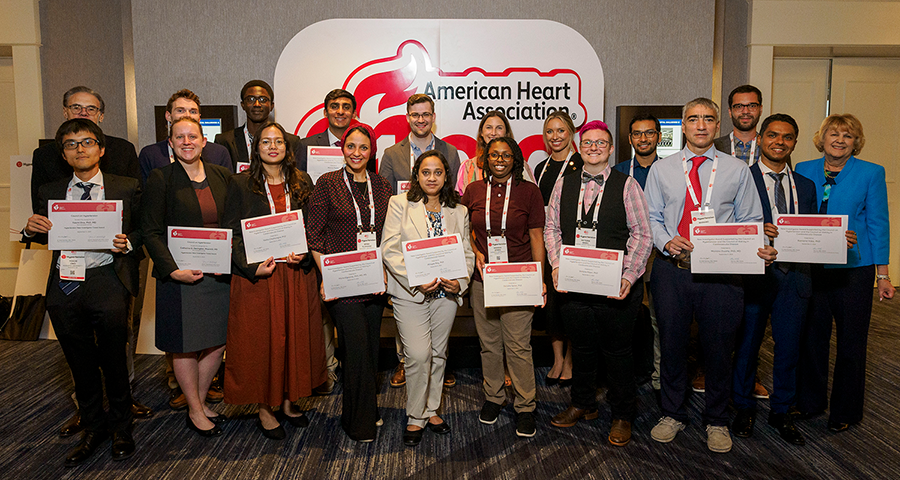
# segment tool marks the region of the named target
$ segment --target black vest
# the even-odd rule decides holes
[[[610,169],[609,178],[605,180],[605,187],[597,222],[597,248],[613,249],[627,251],[626,245],[630,234],[627,224],[627,218],[624,201],[624,188],[628,176],[614,169]],[[560,202],[559,222],[562,233],[562,244],[571,246],[575,245],[575,230],[577,226],[577,211],[578,199],[581,187],[581,169],[564,176]],[[584,228],[591,228],[594,210],[596,206],[596,202],[582,218]]]

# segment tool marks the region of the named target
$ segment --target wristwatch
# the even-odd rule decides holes
[[[889,274],[883,274],[885,275],[879,274],[877,274],[876,277],[877,280],[887,280],[890,282],[891,279],[890,278]]]

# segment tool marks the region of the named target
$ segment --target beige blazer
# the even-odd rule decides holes
[[[428,233],[425,206],[423,201],[413,202],[408,201],[405,194],[391,196],[383,230],[381,247],[383,260],[388,272],[387,293],[393,296],[418,303],[425,302],[424,294],[409,286],[404,258],[401,247],[402,242],[427,238]],[[475,257],[470,242],[469,225],[466,207],[459,203],[455,208],[442,207],[445,222],[444,229],[448,235],[457,233],[461,235],[469,277],[473,272]],[[461,296],[468,288],[469,278],[459,278],[460,291],[457,297],[457,304],[462,304]]]

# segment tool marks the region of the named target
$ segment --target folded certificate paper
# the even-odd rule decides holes
[[[563,291],[618,297],[621,287],[621,280],[623,265],[624,252],[620,250],[612,250],[593,248],[580,248],[569,246],[563,246],[561,252],[559,263],[558,282],[558,289]]]
[[[48,234],[48,250],[108,250],[113,248],[113,241],[116,235],[122,233],[122,210],[123,206],[121,200],[108,201],[62,201],[50,200],[48,204],[48,218],[53,225]]]
[[[324,288],[325,298],[342,298],[385,292],[384,273],[380,249],[364,251],[355,251],[326,255],[322,256],[322,279]]]
[[[168,248],[180,270],[199,270],[203,273],[216,274],[231,274],[232,229],[223,229],[188,227],[169,227],[168,229]]]
[[[826,264],[846,264],[847,258],[847,249],[845,233],[847,229],[848,215],[780,215],[774,220],[778,230],[778,236],[775,240],[775,247],[777,251],[777,262],[792,262]]]
[[[314,184],[322,174],[343,168],[344,162],[344,158],[341,147],[329,147],[307,146],[307,172],[310,176]]]
[[[240,221],[245,252],[248,264],[262,262],[271,257],[278,259],[286,257],[292,252],[299,255],[308,252],[304,221],[301,210],[251,218]]]
[[[430,283],[438,278],[444,278],[450,280],[468,277],[468,270],[466,264],[462,241],[459,234],[450,235],[411,241],[403,242],[402,247],[409,285],[413,287]]]
[[[701,273],[722,274],[765,274],[765,261],[758,256],[758,249],[764,247],[763,223],[726,223],[722,224],[692,225],[690,241],[695,245],[691,255],[691,272],[695,274]]]
[[[543,305],[541,265],[537,262],[529,262],[527,263],[513,263],[491,264],[485,265],[483,278],[485,303],[485,307],[528,306]]]

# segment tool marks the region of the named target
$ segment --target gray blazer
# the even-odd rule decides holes
[[[410,143],[408,135],[401,141],[386,149],[380,163],[378,173],[388,181],[393,192],[397,193],[397,182],[410,180]],[[434,148],[442,153],[447,160],[451,171],[448,174],[447,179],[454,187],[457,178],[460,162],[457,148],[435,136],[434,141]]]

